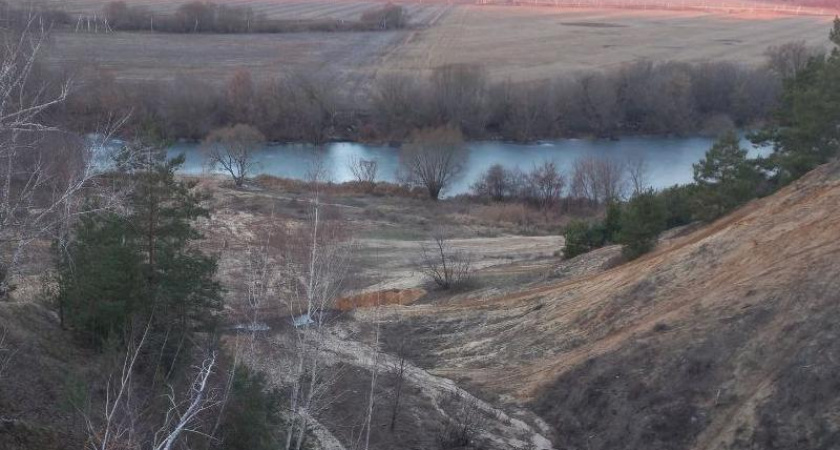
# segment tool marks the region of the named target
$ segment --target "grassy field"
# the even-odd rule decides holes
[[[241,67],[250,68],[256,77],[271,77],[280,72],[296,72],[327,77],[339,86],[360,90],[381,73],[423,73],[450,63],[472,63],[484,65],[494,80],[527,81],[545,79],[582,70],[603,69],[640,59],[689,61],[728,60],[759,64],[766,47],[800,39],[814,45],[826,45],[830,17],[813,16],[775,16],[753,17],[700,12],[577,9],[431,4],[407,4],[416,22],[430,25],[410,30],[386,32],[330,33],[293,33],[277,35],[179,35],[136,33],[91,34],[66,32],[57,34],[51,60],[57,63],[69,63],[87,67],[97,65],[127,80],[170,79],[180,74],[221,82]],[[358,14],[375,3],[369,2],[296,2],[244,0],[271,14],[300,17],[338,17],[344,14]],[[96,10],[103,0],[73,0],[66,3],[67,10]],[[173,5],[159,0],[142,0],[163,10]]]
[[[289,20],[316,20],[329,19],[356,20],[366,11],[380,7],[387,2],[382,0],[339,0],[335,1],[317,0],[312,1],[298,0],[229,0],[216,2],[234,6],[248,6],[256,13],[264,14],[267,18]],[[410,15],[412,24],[423,25],[432,23],[445,11],[450,7],[447,2],[430,2],[407,3],[404,5]],[[100,12],[105,4],[112,0],[53,0],[53,2],[72,15],[88,15]],[[162,14],[172,14],[188,0],[128,0],[126,3],[132,6],[146,6],[154,12]]]
[[[641,59],[657,61],[675,60],[682,61],[727,60],[759,64],[767,47],[795,40],[803,40],[813,45],[827,45],[830,18],[810,16],[753,16],[718,14],[699,12],[584,9],[565,9],[464,5],[457,8],[435,27],[420,31],[397,51],[390,53],[385,70],[412,73],[421,72],[450,63],[473,63],[485,66],[493,78],[499,80],[527,81],[550,78],[557,75],[581,70],[602,69]]]
[[[372,78],[381,56],[394,48],[404,37],[404,31],[384,32],[324,33],[310,32],[279,34],[238,34],[234,35],[208,34],[197,35],[191,34],[136,33],[124,32],[106,34],[58,33],[47,57],[54,64],[83,68],[98,67],[113,74],[122,81],[170,80],[180,76],[196,77],[206,81],[224,83],[238,70],[246,68],[258,79],[272,78],[284,73],[297,73],[324,78],[339,88],[353,89]]]

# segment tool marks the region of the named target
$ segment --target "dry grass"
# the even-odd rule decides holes
[[[426,343],[419,353],[437,356],[429,364],[437,374],[461,378],[491,394],[507,395],[531,405],[558,430],[566,430],[561,447],[582,448],[587,435],[599,436],[592,448],[678,448],[682,449],[749,448],[730,444],[753,432],[756,412],[770,395],[785,404],[790,387],[774,386],[780,371],[810,368],[797,357],[820,336],[835,334],[826,318],[838,313],[836,294],[840,277],[837,204],[840,193],[840,164],[834,163],[821,168],[773,196],[756,201],[711,225],[664,242],[656,252],[609,270],[572,270],[563,281],[524,288],[515,286],[494,296],[477,295],[435,307],[394,309],[399,329]],[[626,434],[625,419],[654,432],[638,436]],[[797,409],[779,411],[783,421],[795,416]]]
[[[172,79],[179,74],[221,83],[245,66],[258,78],[272,78],[281,73],[298,73],[327,79],[338,89],[360,93],[369,88],[373,79],[385,73],[422,74],[442,65],[457,63],[480,64],[487,68],[492,80],[529,81],[547,79],[583,70],[605,69],[638,59],[691,61],[727,60],[759,64],[767,47],[799,39],[814,45],[827,45],[828,16],[753,16],[699,12],[567,9],[406,3],[418,29],[383,32],[355,32],[343,33],[307,32],[276,35],[181,35],[138,33],[91,34],[57,33],[50,61],[82,67],[100,67],[127,81]],[[254,2],[254,6],[263,4],[273,16],[284,10],[288,17],[321,18],[363,11],[372,2]],[[68,4],[68,9],[94,10],[103,0],[84,0]],[[171,8],[173,4],[157,1],[155,8]]]
[[[380,7],[388,0],[340,0],[336,1],[320,0],[307,1],[303,0],[238,0],[234,2],[226,2],[238,6],[246,6],[251,8],[255,13],[262,14],[271,19],[292,20],[321,20],[325,19],[348,20],[357,20],[366,11]],[[425,25],[430,23],[444,10],[448,8],[447,2],[427,2],[404,4],[410,15],[411,23],[418,25]],[[112,0],[64,0],[54,2],[73,15],[88,15],[100,12],[105,4]],[[128,4],[134,6],[146,6],[154,12],[161,14],[172,14],[183,4],[189,0],[127,0]]]
[[[412,73],[427,71],[442,65],[457,63],[479,64],[485,66],[494,80],[527,81],[545,79],[581,70],[605,69],[641,59],[658,61],[673,60],[683,61],[726,60],[755,64],[763,60],[763,53],[768,46],[796,40],[804,40],[812,45],[827,45],[830,17],[754,16],[698,12],[591,9],[566,9],[465,5],[454,10],[436,26],[419,32],[398,51],[390,53],[385,71]]]

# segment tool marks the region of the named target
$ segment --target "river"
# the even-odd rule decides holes
[[[700,160],[713,143],[713,139],[700,137],[629,137],[616,140],[568,139],[529,144],[522,144],[493,141],[468,142],[469,156],[465,172],[444,194],[451,195],[467,192],[471,184],[490,166],[497,163],[510,168],[530,169],[533,165],[548,160],[554,160],[562,170],[569,173],[576,159],[589,155],[626,159],[643,157],[648,163],[648,183],[656,189],[693,181],[692,164]],[[297,179],[305,178],[315,159],[319,158],[329,181],[341,182],[354,180],[349,165],[354,158],[371,159],[378,161],[380,181],[394,181],[398,163],[398,149],[393,147],[344,142],[337,142],[316,148],[310,145],[294,144],[270,144],[256,152],[254,173]],[[199,143],[179,143],[169,149],[170,156],[185,153],[186,161],[181,173],[195,175],[207,172],[204,153]],[[751,156],[770,153],[768,148],[757,149],[744,138],[742,146],[749,149]]]

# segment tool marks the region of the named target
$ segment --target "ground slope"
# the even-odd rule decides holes
[[[576,277],[493,298],[467,299],[456,306],[407,308],[398,313],[400,333],[411,332],[421,363],[437,375],[457,379],[484,395],[528,406],[554,428],[556,448],[644,450],[671,449],[819,449],[840,448],[840,271],[840,162],[821,167],[775,195],[754,202],[724,218],[683,237],[670,240],[653,253],[638,260],[604,272]]]

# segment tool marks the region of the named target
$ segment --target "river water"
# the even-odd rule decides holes
[[[656,189],[693,181],[692,164],[700,160],[713,143],[713,139],[700,137],[629,137],[618,140],[567,139],[529,144],[520,144],[495,141],[480,141],[467,144],[469,152],[467,166],[462,176],[444,194],[451,195],[467,192],[482,172],[495,163],[511,168],[530,169],[533,165],[548,160],[554,161],[568,174],[577,158],[590,155],[623,159],[644,157],[648,166],[648,183]],[[254,173],[301,179],[306,177],[316,159],[320,160],[329,181],[341,182],[354,180],[349,165],[354,158],[378,160],[379,180],[394,181],[398,165],[398,148],[347,142],[337,142],[318,147],[299,144],[278,144],[268,145],[256,152]],[[181,173],[194,175],[207,173],[205,157],[200,144],[192,143],[179,143],[169,149],[170,156],[185,153],[186,161]],[[766,155],[770,149],[756,148],[744,138],[742,146],[750,150],[751,156]]]

